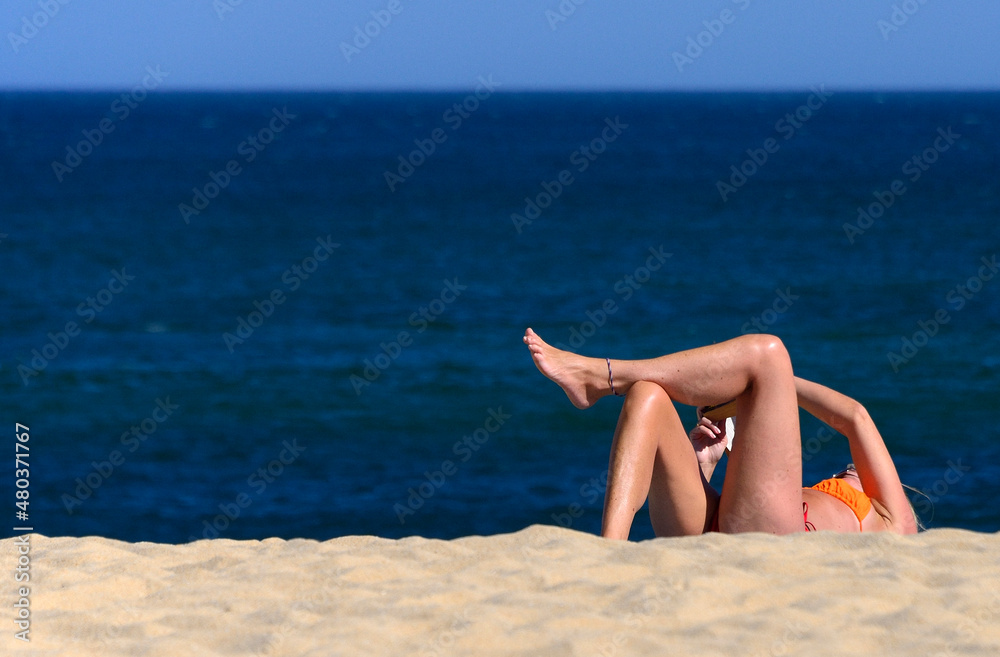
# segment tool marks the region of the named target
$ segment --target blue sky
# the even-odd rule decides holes
[[[834,3],[796,0],[711,0],[704,2],[577,0],[505,0],[495,3],[467,0],[294,0],[192,0],[185,2],[112,3],[105,0],[6,0],[0,33],[0,89],[119,89],[141,84],[147,65],[165,72],[162,90],[213,89],[449,89],[471,89],[478,77],[492,75],[502,89],[787,90],[822,84],[834,89],[1000,89],[1000,48],[994,32],[1000,24],[1000,3],[995,0],[843,0]]]

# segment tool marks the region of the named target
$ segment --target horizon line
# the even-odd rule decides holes
[[[491,92],[496,95],[531,94],[713,94],[790,94],[810,91],[815,87],[828,85],[821,83],[802,86],[750,87],[697,87],[675,88],[640,87],[553,87],[533,86],[509,87]],[[469,93],[474,87],[441,86],[427,87],[363,87],[359,86],[337,87],[283,87],[277,86],[237,87],[195,85],[164,90],[151,90],[151,94],[274,94],[283,93],[306,94],[436,94]],[[881,87],[840,85],[826,87],[830,93],[850,94],[985,93],[1000,93],[1000,87],[954,86],[919,86]],[[0,87],[0,93],[118,93],[130,91],[133,87],[125,86],[97,85],[93,86],[70,86]]]

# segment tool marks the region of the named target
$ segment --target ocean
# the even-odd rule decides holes
[[[926,526],[997,532],[1000,510],[988,500],[1000,493],[998,246],[1000,242],[1000,94],[892,94],[835,92],[821,87],[782,94],[505,93],[484,78],[464,93],[7,93],[0,95],[0,414],[27,463],[10,459],[0,473],[11,527],[30,526],[42,534],[180,543],[202,538],[330,538],[347,535],[454,537],[512,532],[539,523],[598,533],[610,442],[621,401],[611,398],[581,412],[535,369],[520,338],[527,327],[584,355],[639,359],[761,331],[781,336],[798,372],[864,402],[882,433]],[[804,483],[830,476],[850,460],[846,441],[803,414]],[[653,537],[644,510],[632,527],[635,540]]]

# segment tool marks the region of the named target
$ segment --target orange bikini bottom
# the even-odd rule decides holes
[[[832,478],[820,482],[810,488],[827,494],[839,500],[848,506],[857,517],[860,525],[869,512],[872,506],[870,498],[862,491],[855,488],[842,478]],[[815,531],[815,527],[808,519],[808,505],[803,502],[803,518],[806,531]],[[719,511],[717,507],[710,524],[709,532],[719,532]]]
[[[872,505],[870,498],[862,491],[857,489],[841,478],[831,478],[820,482],[810,488],[827,494],[839,500],[848,506],[856,516],[860,525],[871,509]]]

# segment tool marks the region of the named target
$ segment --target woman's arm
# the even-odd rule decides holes
[[[904,534],[917,533],[916,521],[891,457],[879,432],[864,406],[851,398],[819,384],[795,377],[798,405],[846,436],[849,442],[850,452],[865,492],[875,503],[876,511],[884,518],[890,530]]]

